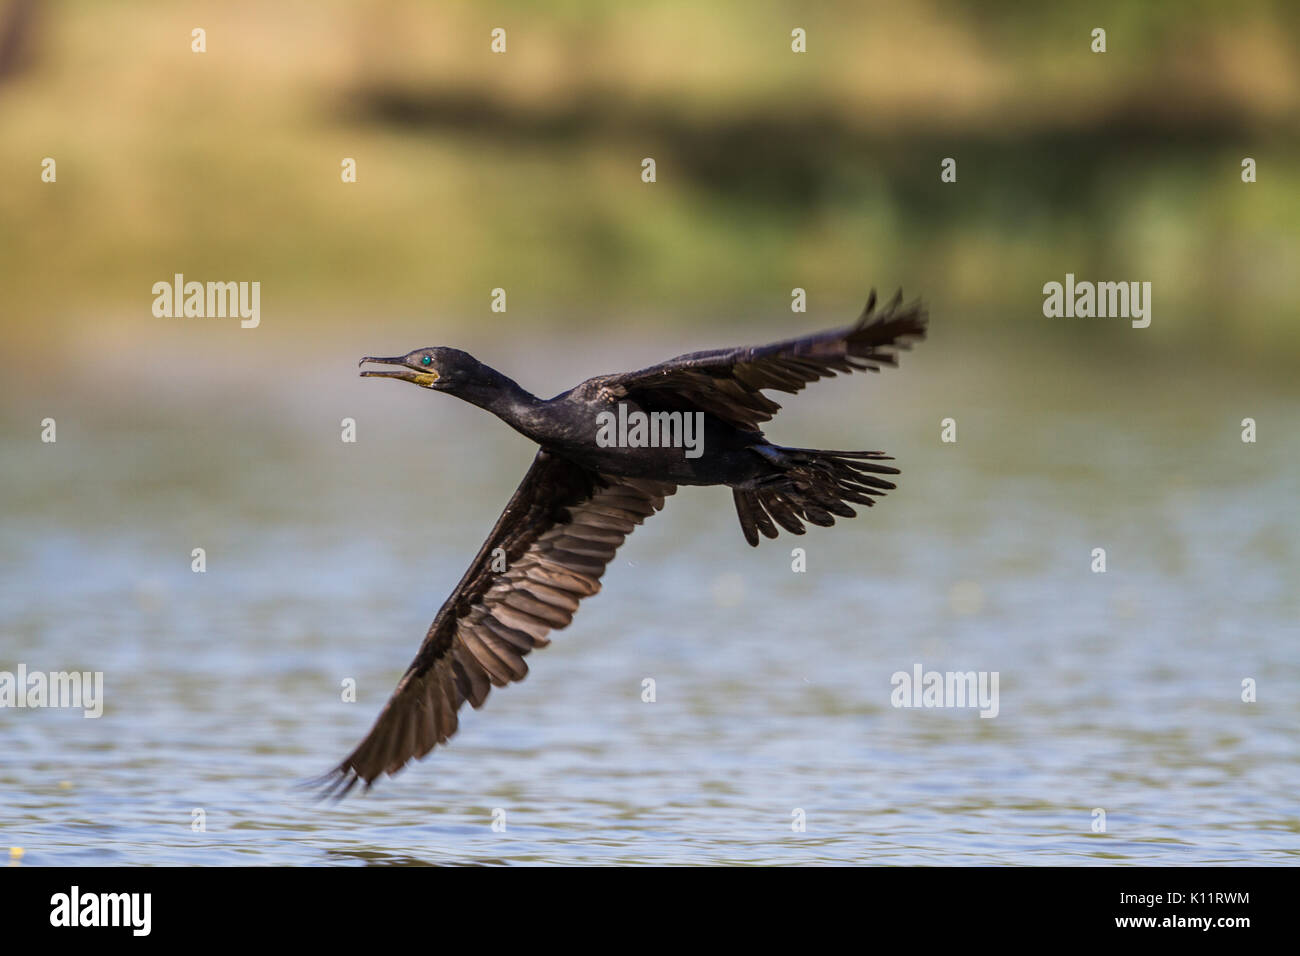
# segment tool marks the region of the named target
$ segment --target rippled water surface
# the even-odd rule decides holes
[[[699,863],[1295,863],[1300,842],[1300,551],[1296,531],[1300,437],[1296,394],[1246,373],[1045,358],[926,342],[895,372],[823,383],[788,401],[771,435],[792,444],[890,450],[904,470],[899,490],[858,520],[748,548],[724,489],[685,489],[626,544],[571,627],[529,658],[533,673],[464,717],[454,743],[364,796],[318,805],[293,786],[335,763],[368,729],[440,605],[477,549],[532,457],[526,441],[475,408],[401,384],[354,379],[356,356],[434,343],[355,331],[304,351],[299,341],[211,334],[211,354],[178,333],[140,354],[91,359],[72,387],[48,375],[8,381],[3,395],[0,669],[103,671],[106,705],[98,721],[69,710],[0,710],[0,844],[23,848],[22,864]],[[538,391],[737,336],[669,333],[617,338],[598,355],[538,341],[505,349],[480,332],[473,350]],[[999,713],[891,707],[891,675],[923,668],[999,673]],[[941,418],[957,419],[957,443],[939,442]],[[1240,420],[1255,417],[1260,441],[1242,444]],[[358,442],[340,442],[341,418],[357,419]],[[58,442],[41,444],[39,422],[55,417]],[[792,547],[806,548],[807,573],[792,572]],[[207,573],[191,572],[193,548],[206,549]],[[1107,573],[1091,572],[1094,548],[1106,549]],[[1243,680],[1256,681],[1258,701],[1242,702]],[[341,700],[346,679],[356,680],[357,702]],[[656,701],[642,702],[645,679],[655,680]]]

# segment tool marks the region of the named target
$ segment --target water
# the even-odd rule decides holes
[[[772,434],[792,444],[889,449],[904,468],[900,489],[855,521],[747,548],[724,489],[685,489],[630,539],[571,627],[529,658],[533,674],[466,713],[454,742],[363,797],[319,805],[292,785],[330,767],[361,738],[532,457],[525,441],[477,410],[406,385],[353,379],[355,357],[433,342],[361,329],[303,343],[266,331],[231,335],[188,327],[141,348],[102,343],[43,367],[82,369],[73,386],[41,376],[8,380],[3,402],[0,670],[102,670],[107,705],[98,721],[60,709],[0,711],[0,846],[23,847],[22,864],[702,863],[1071,864],[1295,863],[1300,842],[1300,701],[1297,393],[1247,373],[1008,351],[935,340],[921,345],[898,372],[822,384],[789,401]],[[663,332],[657,342],[618,333],[599,357],[533,341],[507,350],[480,332],[471,347],[542,393],[580,378],[737,337]],[[891,674],[924,668],[999,672],[999,713],[891,707]],[[38,422],[57,418],[58,443],[40,444]],[[940,419],[957,418],[957,444],[939,442]],[[341,443],[339,420],[357,418],[359,442]],[[1259,422],[1258,444],[1239,441],[1244,416]],[[807,573],[791,572],[793,546],[807,549]],[[191,573],[194,547],[206,548],[207,573]],[[1241,701],[1244,678],[1258,682],[1258,702]],[[1096,547],[1106,548],[1107,573],[1090,571]],[[340,700],[346,678],[356,679],[357,703]],[[655,680],[657,702],[641,701],[644,679]],[[1105,810],[1106,833],[1093,833],[1094,808]]]

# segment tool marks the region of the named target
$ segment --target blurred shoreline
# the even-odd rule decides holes
[[[686,328],[778,315],[798,287],[830,325],[855,314],[868,286],[923,295],[949,320],[1054,337],[1067,350],[1109,331],[1041,322],[1042,284],[1064,276],[1151,281],[1156,311],[1147,346],[1279,364],[1300,350],[1300,43],[1300,8],[1254,1],[1170,19],[1161,5],[1066,2],[1039,10],[983,5],[892,3],[797,10],[727,0],[703,10],[684,3],[489,6],[390,0],[362,7],[329,0],[267,7],[245,1],[200,8],[73,2],[37,9],[0,84],[0,287],[0,327],[17,347],[72,340],[89,325],[123,324],[146,330],[151,285],[175,275],[262,283],[268,317],[295,324],[305,342],[320,328],[438,311],[440,328],[589,327],[649,321]],[[496,288],[507,292],[509,322],[488,310]],[[1108,52],[1091,53],[1089,30],[1108,27]],[[490,30],[507,24],[507,52],[490,52]],[[808,53],[790,51],[791,26],[807,30]],[[1243,157],[1257,161],[1257,182],[1241,181]],[[206,29],[206,51],[191,52],[191,30]],[[643,158],[657,160],[656,182],[641,181]],[[57,161],[57,181],[41,181],[43,158]],[[940,181],[943,159],[955,159],[956,181]],[[354,159],[357,182],[343,182],[341,165]]]

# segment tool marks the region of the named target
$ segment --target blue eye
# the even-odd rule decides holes
[[[421,364],[426,367],[432,365],[432,359],[429,355],[424,355],[421,360]]]

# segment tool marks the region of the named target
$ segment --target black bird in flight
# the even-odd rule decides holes
[[[361,371],[361,376],[393,378],[451,394],[487,410],[540,446],[533,463],[463,578],[437,614],[419,650],[370,732],[354,751],[319,781],[326,795],[343,796],[362,780],[368,788],[383,773],[394,774],[455,734],[461,705],[482,706],[491,688],[523,679],[528,671],[524,656],[549,643],[548,632],[569,625],[581,599],[598,592],[602,573],[627,535],[682,485],[730,485],[742,530],[750,545],[778,535],[777,524],[792,534],[804,534],[804,521],[824,527],[897,486],[882,476],[899,474],[882,451],[843,452],[783,447],[767,442],[759,427],[780,409],[762,390],[797,393],[808,383],[840,373],[897,365],[897,351],[926,336],[927,314],[920,302],[901,308],[901,292],[877,314],[874,290],[859,320],[850,327],[767,345],[691,353],[642,370],[592,378],[549,400],[538,399],[509,378],[459,350],[439,347],[420,349],[398,357],[362,359],[397,369]],[[683,413],[702,425],[702,444],[692,458],[683,447],[621,447],[598,441],[601,413],[624,413]]]

